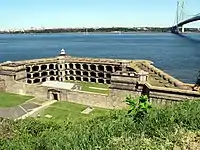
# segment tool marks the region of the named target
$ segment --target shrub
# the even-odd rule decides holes
[[[128,114],[132,113],[133,117],[136,119],[143,119],[148,112],[150,111],[151,107],[150,102],[149,104],[147,95],[143,95],[138,98],[134,99],[130,96],[127,96],[125,101],[130,107],[129,112],[128,110]]]

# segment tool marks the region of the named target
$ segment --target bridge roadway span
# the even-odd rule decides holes
[[[200,14],[198,14],[198,15],[188,19],[179,23],[175,26],[172,27],[172,29],[174,29],[178,27],[180,27],[186,24],[196,21],[200,20]]]

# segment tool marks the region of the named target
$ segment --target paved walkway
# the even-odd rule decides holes
[[[5,108],[0,108],[0,117],[8,118],[10,119],[14,119],[18,118],[31,111],[35,108],[39,107],[40,105],[30,102],[26,102],[28,103],[24,103],[24,104],[13,107]]]
[[[36,116],[37,113],[46,108],[50,105],[52,105],[54,103],[59,102],[56,100],[48,100],[41,105],[40,106],[33,109],[29,112],[28,112],[25,114],[17,118],[18,119],[25,119],[27,117],[32,116],[32,117]]]
[[[37,100],[30,100],[32,101],[28,101],[20,105],[14,107],[4,108],[0,108],[0,117],[2,117],[12,119],[23,119],[29,116],[30,116],[35,113],[41,109],[42,109],[49,106],[50,105],[58,101],[47,100],[39,103],[38,104]]]

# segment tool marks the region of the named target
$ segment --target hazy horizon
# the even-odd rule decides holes
[[[32,27],[39,28],[43,27],[48,28],[87,28],[91,27],[95,28],[102,27],[168,27],[173,25],[175,17],[176,11],[177,0],[153,0],[149,1],[145,0],[122,0],[96,0],[94,3],[94,0],[58,0],[54,1],[44,0],[20,0],[16,1],[12,0],[1,1],[0,17],[2,21],[0,25],[0,30],[15,29],[27,29]],[[200,0],[185,0],[185,16],[188,16],[200,13]],[[197,22],[191,23],[185,26],[186,27],[200,28],[200,23],[198,20]]]

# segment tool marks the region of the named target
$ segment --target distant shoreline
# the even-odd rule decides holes
[[[63,34],[61,33],[66,34],[84,34],[82,35],[86,34],[85,35],[92,34],[111,34],[115,35],[126,34],[136,34],[138,33],[143,34],[147,33],[148,34],[163,33],[172,33],[170,32],[123,32],[119,34],[120,33],[106,32],[88,32],[88,34],[83,33],[85,32],[47,32],[49,33],[45,32],[38,32],[40,33],[36,32],[32,32],[20,33],[16,33],[9,32],[5,33],[0,33],[0,35],[9,34],[60,34],[58,33]],[[183,32],[186,34],[191,33],[196,34],[200,34],[200,32]]]
[[[79,33],[86,34],[99,33],[106,34],[104,33],[115,34],[119,34],[142,33],[171,33],[170,28],[160,28],[154,27],[156,28],[150,27],[148,28],[100,28],[96,29],[92,28],[84,28],[70,29],[64,29],[60,28],[56,29],[39,29],[25,30],[7,31],[0,31],[0,34],[30,34],[47,33]],[[185,28],[185,32],[183,33],[200,33],[200,30],[197,28]]]

